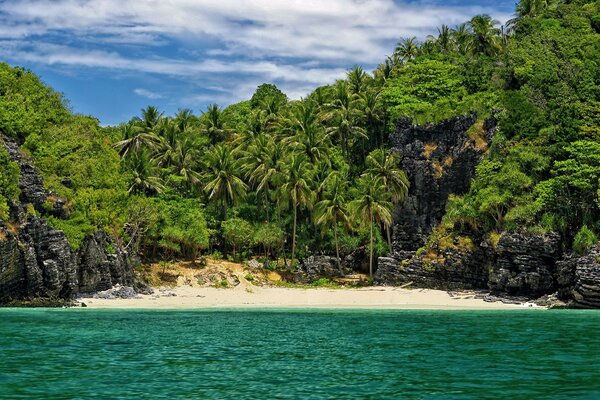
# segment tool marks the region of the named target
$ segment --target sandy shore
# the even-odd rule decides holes
[[[338,308],[371,309],[514,309],[529,307],[528,305],[510,305],[499,302],[490,303],[476,297],[474,293],[452,293],[438,290],[420,289],[408,289],[385,287],[371,287],[356,289],[292,288],[246,286],[226,289],[185,286],[157,289],[154,295],[141,295],[137,298],[129,299],[107,299],[91,298],[81,299],[89,308],[141,308],[164,309],[221,308]]]

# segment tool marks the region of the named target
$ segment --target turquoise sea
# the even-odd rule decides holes
[[[600,311],[428,311],[406,310],[382,311],[288,310],[165,311],[58,309],[0,309],[0,398],[5,399],[491,399],[600,399]]]

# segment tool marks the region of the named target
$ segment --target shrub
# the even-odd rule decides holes
[[[592,247],[598,243],[598,238],[594,232],[587,227],[585,224],[581,229],[576,235],[573,242],[573,250],[579,254],[583,254],[589,251]]]

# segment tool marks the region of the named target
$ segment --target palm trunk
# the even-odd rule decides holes
[[[338,268],[341,268],[341,263],[339,249],[339,245],[337,231],[337,218],[334,218],[334,236],[336,248],[336,252]]]
[[[293,228],[292,245],[291,260],[291,264],[293,264],[295,256],[296,235],[297,213],[297,206],[295,202],[294,203],[294,215]]]
[[[389,249],[388,249],[390,256],[392,253],[392,248],[391,231],[390,226],[388,226],[386,225],[387,236]]]
[[[370,256],[369,271],[369,275],[372,280],[373,276],[373,214],[371,210],[370,217]]]

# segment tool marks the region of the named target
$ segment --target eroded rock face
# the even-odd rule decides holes
[[[351,269],[347,268],[343,266],[339,267],[335,257],[318,255],[316,256],[311,256],[305,259],[299,267],[294,277],[294,281],[302,283],[308,283],[320,278],[325,277],[329,278],[340,277],[351,273]]]
[[[569,254],[557,263],[559,291],[559,296],[564,300],[571,301],[573,306],[585,308],[600,308],[600,248],[595,248],[585,255]]]
[[[476,247],[471,249],[450,248],[438,251],[435,255],[428,254],[416,255],[401,261],[392,257],[385,257],[379,258],[375,281],[380,284],[389,285],[399,285],[410,282],[419,287],[456,290],[461,289],[480,289],[486,287],[488,276],[488,261],[483,250]]]
[[[503,233],[494,251],[496,258],[493,269],[490,271],[488,285],[491,292],[502,292],[514,295],[523,295],[533,297],[551,293],[557,290],[556,273],[556,262],[561,254],[561,239],[559,235],[554,233],[543,235],[535,234]]]
[[[423,126],[414,126],[410,119],[402,119],[397,123],[395,133],[390,136],[393,151],[397,151],[402,156],[401,167],[406,173],[410,182],[409,193],[403,204],[397,208],[394,217],[392,256],[401,259],[405,258],[405,252],[413,252],[423,245],[434,227],[438,225],[445,213],[448,197],[452,194],[460,195],[467,192],[474,177],[476,167],[495,133],[496,123],[494,119],[478,122],[475,113],[446,120],[438,124],[431,124]]]
[[[93,292],[107,289],[117,284],[132,286],[134,282],[133,272],[127,254],[114,245],[109,236],[102,232],[86,238],[78,252],[72,250],[63,232],[50,227],[43,219],[30,215],[25,223],[19,227],[18,235],[10,231],[4,223],[0,224],[0,301],[14,300],[39,297],[48,298],[68,298],[79,292]]]
[[[134,282],[132,268],[128,254],[119,248],[106,233],[100,232],[86,238],[78,251],[73,250],[63,232],[53,228],[42,218],[27,212],[24,204],[32,204],[38,213],[42,213],[48,194],[44,189],[42,180],[35,166],[23,157],[15,141],[0,136],[13,161],[17,161],[21,169],[21,174],[19,183],[21,190],[20,202],[11,204],[12,222],[0,221],[0,302],[33,298],[68,298],[79,291],[90,292],[107,289],[116,284],[131,286]],[[61,215],[62,205],[57,201],[56,214]]]

